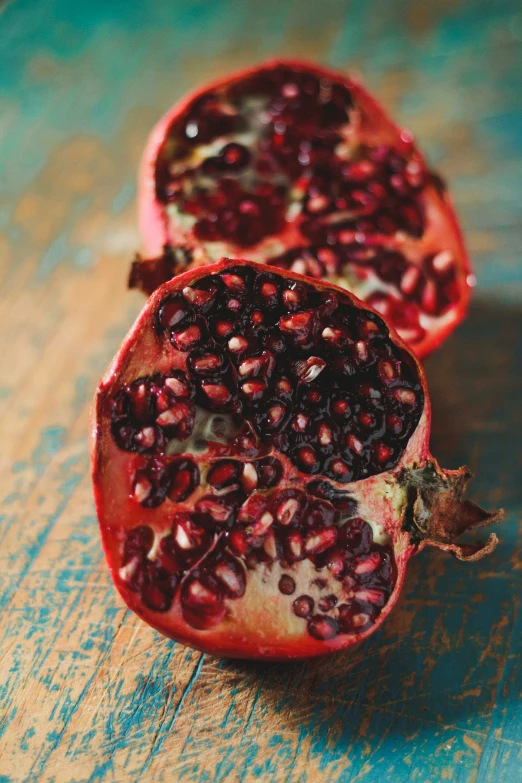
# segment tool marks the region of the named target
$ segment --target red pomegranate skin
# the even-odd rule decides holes
[[[146,258],[133,264],[130,283],[149,294],[157,285],[189,267],[214,262],[222,256],[250,259],[286,268],[315,277],[323,277],[350,290],[382,313],[421,359],[436,349],[465,317],[474,279],[452,202],[442,180],[429,169],[411,134],[397,126],[355,77],[298,60],[274,60],[213,82],[183,97],[153,128],[143,155],[138,182],[139,221]],[[283,158],[261,135],[243,145],[243,137],[224,125],[219,141],[222,151],[194,164],[190,156],[179,155],[171,175],[170,155],[182,128],[190,127],[199,105],[208,113],[203,102],[213,95],[223,102],[232,93],[241,117],[241,91],[257,81],[283,69],[297,81],[313,77],[317,82],[348,90],[348,122],[300,131],[304,121],[293,108],[291,96],[280,110],[280,92],[271,103],[280,113],[272,117],[271,129],[285,112],[298,118],[287,127],[288,147],[296,151],[319,142],[325,147],[318,164],[295,164],[296,154]],[[200,197],[201,167],[222,165],[223,149],[231,158],[232,171],[210,172],[215,181]],[[285,195],[257,196],[259,188],[273,187],[282,178]],[[276,173],[257,170],[267,157]],[[245,149],[251,162],[236,172]],[[181,200],[174,193],[175,189],[186,194]],[[208,239],[209,226],[217,235]],[[322,202],[329,203],[322,215]]]
[[[424,373],[417,359],[381,317],[349,293],[331,284],[253,262],[224,259],[216,264],[194,268],[166,283],[152,294],[101,382],[94,400],[91,431],[93,485],[103,544],[112,578],[125,603],[156,630],[182,643],[219,656],[279,660],[303,658],[340,650],[365,638],[380,626],[398,600],[409,558],[431,543],[463,560],[477,560],[497,545],[495,533],[482,546],[456,543],[463,531],[497,521],[502,513],[488,514],[461,497],[470,474],[468,470],[443,471],[429,452],[430,404]]]

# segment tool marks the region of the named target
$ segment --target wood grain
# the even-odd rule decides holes
[[[522,17],[518,2],[336,2],[204,2],[71,2],[16,0],[0,12],[0,252],[1,416],[0,498],[0,783],[29,782],[232,781],[378,783],[453,781],[457,783],[516,783],[522,780],[521,556],[518,535],[521,503],[522,227]],[[91,496],[87,448],[87,410],[97,382],[144,301],[124,288],[128,262],[138,244],[135,220],[135,169],[149,128],[162,111],[190,86],[236,67],[281,52],[319,59],[335,66],[355,68],[401,121],[410,127],[450,181],[476,265],[479,284],[468,320],[427,365],[434,404],[433,450],[447,468],[468,462],[477,475],[471,496],[484,505],[508,510],[497,552],[475,567],[429,551],[412,562],[400,603],[383,628],[358,649],[321,661],[291,665],[265,665],[220,661],[162,639],[125,609],[113,588],[103,560]]]

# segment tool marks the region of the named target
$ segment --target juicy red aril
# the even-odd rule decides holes
[[[161,504],[165,498],[168,488],[168,482],[166,476],[166,472],[164,463],[158,460],[152,460],[146,464],[134,474],[132,493],[133,498],[144,507],[148,508],[157,506]]]
[[[293,610],[295,615],[301,618],[306,618],[310,616],[313,611],[314,607],[314,602],[312,598],[306,595],[302,595],[295,599],[293,603]]]
[[[176,513],[172,523],[171,533],[161,540],[160,551],[160,561],[165,568],[180,575],[185,571],[205,554],[212,541],[212,534],[194,522],[190,515],[185,513]]]
[[[338,623],[334,618],[323,615],[314,615],[308,622],[308,630],[311,636],[320,640],[326,640],[335,638],[339,631]]]
[[[122,561],[122,565],[125,565],[137,556],[138,558],[142,559],[146,557],[152,547],[154,539],[154,534],[151,528],[145,525],[142,525],[131,530],[127,535],[125,542]]]
[[[302,491],[294,489],[286,489],[276,494],[272,503],[272,507],[276,521],[285,527],[292,524],[298,524],[301,520],[305,512],[307,500],[305,495]]]
[[[228,542],[230,548],[234,554],[244,556],[248,554],[250,550],[250,544],[246,533],[243,529],[237,528],[230,532]]]
[[[177,326],[189,316],[191,312],[190,306],[184,298],[180,295],[176,295],[165,299],[158,312],[158,322],[161,329],[170,329]]]
[[[189,351],[198,346],[206,338],[205,331],[197,324],[190,324],[190,325],[171,331],[170,338],[174,347],[182,351]]]
[[[178,582],[177,577],[171,574],[155,562],[148,561],[138,567],[138,571],[132,586],[135,591],[139,593],[144,604],[150,609],[157,612],[165,612],[170,608]]]
[[[303,544],[303,538],[300,532],[296,530],[290,530],[283,538],[283,553],[286,561],[291,564],[302,560],[305,556]]]
[[[194,286],[184,288],[182,292],[184,299],[195,307],[198,312],[205,314],[212,310],[216,303],[219,287],[217,283],[211,278],[207,278],[197,282]]]
[[[199,484],[200,478],[200,473],[197,464],[190,458],[174,460],[168,465],[167,471],[168,479],[168,495],[171,500],[178,503],[185,501],[194,491]]]
[[[315,555],[323,552],[336,543],[337,537],[337,530],[333,527],[328,528],[315,528],[311,529],[306,538],[304,547],[307,555]]]
[[[213,465],[207,475],[207,483],[216,489],[222,489],[227,486],[233,485],[238,483],[242,467],[241,463],[233,460],[221,460]]]
[[[199,396],[203,405],[213,410],[229,410],[234,402],[234,396],[231,390],[223,383],[214,383],[210,381],[202,381],[201,386],[201,390]]]
[[[222,555],[212,570],[212,574],[218,582],[223,593],[231,598],[239,598],[244,594],[246,586],[244,571],[238,560],[230,555]]]
[[[258,461],[255,465],[258,477],[258,487],[261,489],[268,489],[277,485],[283,474],[283,469],[279,460],[271,457]]]
[[[318,607],[321,612],[327,612],[331,610],[337,604],[338,600],[335,595],[329,595],[320,599],[318,603]]]
[[[222,593],[217,584],[216,580],[206,580],[205,584],[195,573],[183,585],[181,591],[181,602],[184,619],[192,626],[199,629],[209,629],[220,623],[225,615],[225,606]]]
[[[371,526],[359,517],[350,520],[341,528],[340,535],[341,543],[356,555],[369,550],[373,540],[373,535]]]
[[[283,574],[280,579],[278,585],[280,592],[286,595],[290,595],[294,593],[296,588],[295,581],[290,575]]]
[[[231,495],[225,496],[205,495],[196,501],[195,509],[199,522],[210,528],[214,526],[224,526],[232,518],[233,508]]]
[[[189,360],[192,371],[196,376],[210,376],[222,374],[227,366],[226,358],[220,353],[203,349],[196,354],[190,354]]]

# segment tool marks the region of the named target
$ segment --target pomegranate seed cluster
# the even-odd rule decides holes
[[[193,433],[197,407],[230,415],[241,424],[242,431],[231,448],[248,456],[271,447],[285,454],[299,471],[308,474],[321,473],[344,484],[389,470],[399,462],[410,434],[420,419],[424,402],[421,386],[408,356],[391,341],[386,325],[372,313],[354,307],[348,298],[336,293],[322,293],[306,283],[287,281],[275,274],[255,272],[253,268],[238,266],[205,278],[192,287],[166,297],[159,306],[157,316],[158,339],[169,341],[174,350],[184,353],[187,371],[176,370],[166,376],[141,377],[121,390],[113,400],[112,431],[117,444],[124,450],[155,454],[164,453],[170,439],[186,440]]]
[[[338,492],[326,481],[310,482],[306,491],[290,488],[277,490],[284,468],[275,457],[245,462],[226,458],[213,462],[201,479],[202,492],[190,511],[173,511],[171,527],[156,546],[153,528],[143,523],[127,532],[123,547],[120,575],[130,589],[138,594],[147,608],[159,612],[170,610],[177,591],[184,620],[194,628],[207,629],[218,625],[226,615],[226,600],[240,599],[245,593],[249,573],[262,565],[271,568],[277,563],[281,573],[278,582],[278,591],[289,598],[288,611],[306,622],[309,634],[319,640],[331,639],[341,633],[358,633],[366,630],[375,622],[393,590],[396,579],[396,569],[391,546],[374,543],[371,525],[355,515],[356,505],[349,496]],[[154,486],[155,503],[186,498],[198,488],[193,478],[200,475],[195,463],[185,459],[168,463],[176,466],[176,477],[186,472],[182,493],[176,487],[173,494],[168,468],[161,473],[165,489],[160,500],[157,489],[161,483],[155,459],[137,473],[133,495],[145,508],[152,493],[143,493],[143,486]],[[308,592],[302,592],[303,584],[295,568],[306,559],[315,566],[315,575],[308,579]]]
[[[153,331],[161,355],[172,355],[176,370],[140,377],[120,389],[111,400],[111,434],[118,448],[135,454],[130,492],[146,523],[147,510],[162,507],[171,520],[169,530],[156,540],[153,527],[142,523],[128,532],[122,551],[120,577],[154,611],[168,611],[177,592],[185,621],[196,628],[209,628],[224,620],[227,599],[239,599],[245,592],[249,570],[277,563],[281,573],[277,586],[295,617],[305,620],[311,637],[321,639],[363,631],[377,619],[395,584],[396,572],[391,546],[374,541],[371,525],[357,515],[356,502],[339,486],[390,470],[397,465],[422,413],[424,401],[420,379],[408,354],[393,343],[381,318],[353,304],[348,296],[250,266],[232,264],[217,274],[203,276],[192,285],[163,295],[155,309]],[[304,587],[295,570],[303,560],[311,561],[317,574]],[[214,416],[216,440],[201,434],[200,422]]]
[[[361,111],[347,85],[306,70],[278,65],[206,93],[190,103],[172,125],[156,165],[157,199],[192,221],[195,240],[205,243],[222,242],[240,254],[267,239],[276,240],[263,247],[262,261],[318,278],[347,279],[351,288],[382,312],[408,341],[420,343],[427,331],[422,316],[439,317],[460,300],[455,259],[448,251],[425,253],[421,246],[411,261],[401,245],[421,240],[426,227],[422,194],[428,185],[441,185],[427,170],[411,141],[403,137],[400,150],[387,144],[367,143]]]

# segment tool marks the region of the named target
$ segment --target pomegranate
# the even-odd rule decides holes
[[[409,557],[431,543],[462,559],[475,560],[494,548],[497,538],[493,533],[484,546],[455,543],[464,530],[497,521],[502,513],[488,514],[461,497],[470,471],[443,471],[429,453],[430,408],[424,375],[416,359],[382,317],[340,287],[254,262],[224,259],[216,264],[194,268],[166,283],[152,295],[98,388],[93,413],[93,482],[104,547],[115,584],[129,607],[160,632],[191,646],[220,655],[274,659],[310,656],[343,648],[367,636],[380,625],[397,600]]]
[[[223,256],[249,259],[334,282],[350,290],[381,313],[419,357],[427,356],[455,327],[465,315],[473,279],[453,208],[441,178],[429,170],[411,135],[393,124],[380,106],[354,78],[299,62],[275,61],[210,85],[182,99],[154,128],[144,154],[139,183],[140,224],[146,252],[153,260],[135,260],[129,284],[150,293],[158,285],[186,268],[214,262]]]

